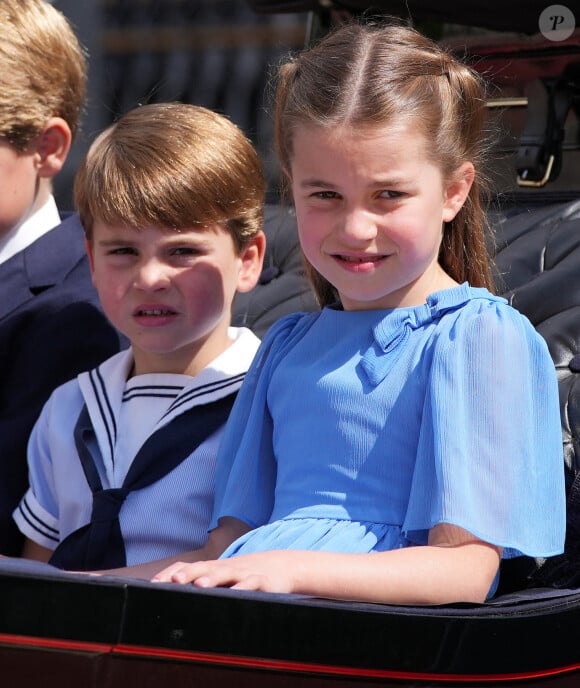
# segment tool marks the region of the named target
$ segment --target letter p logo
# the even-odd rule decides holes
[[[543,36],[549,40],[554,41],[563,41],[570,37],[574,31],[576,26],[574,14],[569,8],[563,5],[550,5],[543,10],[539,18],[539,29]]]

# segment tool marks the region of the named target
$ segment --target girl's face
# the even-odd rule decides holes
[[[355,132],[347,127],[330,130],[316,126],[302,126],[295,131],[290,172],[300,240],[305,256],[315,269],[336,288],[345,310],[369,310],[421,305],[432,292],[456,285],[437,263],[444,223],[453,219],[465,200],[473,179],[473,165],[464,163],[449,182],[445,182],[438,167],[428,160],[425,136],[411,127],[381,126]]]

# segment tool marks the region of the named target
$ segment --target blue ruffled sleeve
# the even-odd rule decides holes
[[[443,318],[450,323],[434,344],[432,372],[426,391],[418,452],[404,529],[410,539],[420,544],[426,543],[429,528],[443,521],[458,525],[482,540],[503,547],[505,558],[523,554],[534,557],[547,557],[563,551],[565,532],[565,494],[562,438],[556,373],[545,342],[525,317],[504,302],[475,300],[475,307],[462,312],[455,318]]]
[[[291,314],[281,319],[269,329],[243,382],[227,422],[217,459],[214,510],[209,529],[215,529],[221,516],[233,516],[254,528],[267,522],[273,509],[277,470],[272,444],[273,438],[272,420],[268,407],[267,395],[272,372],[285,354],[311,325],[319,314]]]

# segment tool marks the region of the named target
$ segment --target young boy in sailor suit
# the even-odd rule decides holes
[[[229,326],[235,293],[251,290],[259,278],[266,243],[261,229],[265,182],[259,157],[243,133],[225,117],[193,105],[170,103],[139,107],[127,114],[95,139],[75,179],[75,202],[85,230],[93,281],[109,321],[130,339],[131,347],[57,389],[46,404],[30,438],[28,453],[30,486],[13,515],[27,541],[22,555],[69,569],[92,570],[142,563],[200,546],[205,542],[213,503],[214,462],[223,427],[234,398],[260,342],[250,330]]]

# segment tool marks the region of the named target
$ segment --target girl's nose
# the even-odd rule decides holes
[[[153,291],[168,288],[170,281],[168,269],[162,262],[155,259],[150,259],[140,264],[137,270],[134,282],[135,287],[142,290]]]
[[[363,209],[352,209],[345,212],[342,224],[342,230],[346,237],[352,240],[359,241],[368,241],[374,239],[377,234],[377,226],[376,219],[373,214]]]

